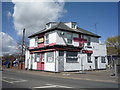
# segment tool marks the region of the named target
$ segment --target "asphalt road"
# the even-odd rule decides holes
[[[13,72],[15,73],[8,71],[3,71],[2,74],[2,86],[3,90],[5,89],[3,88],[26,88],[36,90],[36,89],[47,88],[64,88],[68,89],[66,88],[71,89],[81,89],[82,87],[82,90],[89,88],[112,88],[110,89],[114,88],[118,88],[118,84],[116,83],[111,83],[101,82],[93,81],[81,80],[60,78],[54,77],[45,76],[35,75],[27,74],[23,73],[25,74],[18,72]]]

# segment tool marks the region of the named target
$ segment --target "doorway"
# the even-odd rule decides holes
[[[95,69],[98,69],[98,57],[95,57]]]
[[[59,55],[58,62],[58,70],[60,71],[64,71],[64,51],[59,51]]]

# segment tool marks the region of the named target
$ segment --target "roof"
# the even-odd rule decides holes
[[[39,34],[51,31],[56,30],[60,30],[72,32],[77,33],[81,33],[87,35],[94,36],[95,37],[99,37],[97,38],[102,37],[89,31],[83,29],[79,27],[76,28],[78,29],[74,29],[70,28],[62,22],[60,22],[58,23],[54,26],[48,29],[46,29],[46,28],[38,32],[33,34],[28,37],[29,38],[33,37]]]

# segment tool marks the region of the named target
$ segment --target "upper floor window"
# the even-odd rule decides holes
[[[46,34],[46,44],[49,44],[49,34]]]
[[[39,37],[38,39],[38,43],[44,43],[44,37]]]
[[[90,46],[91,42],[91,37],[89,35],[87,38],[87,45]]]
[[[72,44],[72,35],[73,34],[69,33],[67,35],[67,42],[68,44]]]
[[[38,43],[38,37],[35,37],[35,47],[37,47]]]
[[[101,63],[106,63],[105,58],[103,55],[101,58]]]

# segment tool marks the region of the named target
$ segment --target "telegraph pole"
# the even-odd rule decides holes
[[[22,70],[24,60],[23,56],[24,58],[24,49],[23,51],[24,47],[24,43],[25,33],[25,28],[24,27],[23,32],[22,45],[22,54],[21,67]]]

